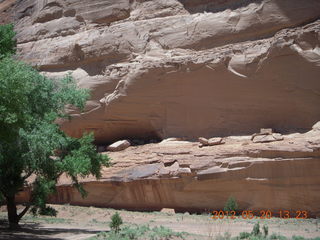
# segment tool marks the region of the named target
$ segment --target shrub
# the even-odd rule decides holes
[[[301,236],[293,236],[292,239],[295,240],[304,240],[305,238]]]
[[[164,226],[159,226],[161,227],[155,227],[153,228],[151,233],[150,234],[150,238],[151,240],[166,239],[170,239],[174,234],[174,233],[171,229],[163,227]]]
[[[120,229],[120,225],[124,224],[123,223],[123,221],[121,217],[117,211],[111,218],[111,221],[109,225],[112,230],[117,233],[118,233]]]
[[[249,238],[249,240],[267,240],[267,239],[260,235],[256,236],[251,235]]]
[[[260,234],[260,227],[259,223],[256,223],[254,226],[251,234],[255,236],[261,235]]]
[[[268,226],[264,225],[263,228],[264,236],[267,237],[268,233]]]
[[[236,211],[238,210],[238,206],[237,202],[235,198],[231,196],[227,201],[224,208],[224,211]]]
[[[246,239],[250,237],[252,235],[250,233],[246,232],[241,232],[239,236],[240,239]]]
[[[49,206],[42,208],[39,210],[39,214],[41,215],[48,216],[56,217],[58,212],[57,211],[57,210]]]
[[[14,28],[12,24],[7,24],[9,25],[0,25],[0,58],[1,60],[2,56],[15,53],[15,49],[16,41],[14,40],[15,34],[14,30],[13,32],[13,28]]]
[[[136,230],[132,228],[128,228],[125,233],[125,235],[127,235],[130,240],[134,240],[138,238],[138,236],[139,236],[137,231]]]
[[[215,240],[230,240],[231,238],[231,234],[229,232],[225,232],[224,235],[218,234],[215,238]]]
[[[174,232],[170,229],[162,226],[158,227],[151,228],[147,225],[136,225],[132,226],[126,226],[120,229],[118,233],[114,231],[113,231],[106,233],[100,233],[94,237],[89,239],[92,240],[159,240],[180,239],[184,239],[184,235],[187,235],[187,233],[178,233]]]
[[[272,240],[277,239],[277,234],[273,233],[272,233],[269,238]]]
[[[279,234],[276,234],[274,233],[270,235],[269,239],[274,240],[286,240],[287,238]]]
[[[146,232],[150,231],[150,230],[149,226],[143,225],[141,226],[136,226],[134,227],[126,226],[123,228],[121,230],[119,234],[121,237],[126,238],[132,240],[139,239],[139,237],[143,236]]]

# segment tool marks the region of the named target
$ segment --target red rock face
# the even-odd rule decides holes
[[[13,23],[14,16],[14,12],[13,12],[16,0],[0,0],[0,25],[4,24]]]
[[[18,2],[16,9],[18,52],[21,59],[37,67],[50,78],[60,77],[70,72],[81,87],[90,89],[92,95],[83,114],[70,107],[71,121],[61,122],[61,128],[71,136],[78,137],[85,131],[94,131],[97,143],[103,144],[127,138],[136,139],[162,139],[170,137],[179,137],[190,140],[200,137],[212,138],[234,135],[250,135],[264,128],[272,128],[280,133],[307,132],[320,118],[320,86],[319,82],[320,70],[319,34],[320,30],[320,2],[316,0],[259,0],[255,1],[235,0],[222,1],[192,0],[113,1],[55,0],[43,1],[28,0]],[[221,208],[229,195],[235,193],[243,208],[258,209],[266,208],[308,210],[318,215],[319,189],[319,174],[313,170],[319,168],[317,150],[308,145],[309,138],[320,137],[318,132],[313,135],[302,135],[306,139],[295,144],[296,139],[282,143],[254,144],[248,150],[246,145],[237,146],[238,151],[234,152],[231,145],[215,146],[208,148],[214,151],[221,148],[224,154],[215,155],[205,148],[191,153],[172,155],[161,154],[151,158],[138,151],[139,158],[128,150],[128,162],[118,160],[126,157],[110,153],[122,168],[113,167],[105,172],[102,182],[87,182],[86,187],[93,193],[84,201],[72,189],[61,187],[61,193],[52,201],[119,207],[156,209],[160,207],[198,209]],[[139,163],[141,169],[131,169],[131,161]],[[178,160],[168,170],[164,164],[173,160]],[[183,148],[193,147],[186,144]]]
[[[192,139],[199,137],[226,136],[236,134],[251,134],[264,127],[272,127],[280,132],[303,131],[309,129],[320,117],[319,100],[319,55],[317,46],[319,42],[319,20],[320,4],[318,0],[298,1],[255,1],[249,4],[244,1],[145,1],[129,2],[128,0],[112,1],[36,1],[20,1],[17,7],[17,31],[19,53],[23,60],[35,65],[50,76],[61,76],[70,71],[82,87],[90,88],[93,97],[87,104],[86,111],[80,115],[76,110],[69,110],[72,117],[71,122],[65,122],[61,127],[69,134],[78,138],[84,131],[94,131],[97,142],[104,143],[126,138],[152,138],[185,137]]]
[[[114,164],[111,168],[104,169],[102,178],[98,181],[91,178],[81,180],[89,193],[88,197],[83,199],[77,191],[70,186],[70,180],[64,177],[59,180],[58,193],[50,198],[50,203],[68,203],[77,205],[109,207],[122,209],[145,210],[160,210],[164,208],[172,208],[178,211],[194,211],[223,210],[225,203],[230,196],[234,196],[237,200],[241,210],[255,210],[257,215],[260,210],[270,210],[275,217],[280,210],[299,211],[308,211],[309,217],[320,216],[320,208],[318,203],[320,199],[320,176],[319,172],[320,164],[320,132],[316,128],[305,134],[299,134],[285,135],[283,141],[277,141],[269,143],[253,143],[250,137],[229,137],[224,139],[226,144],[199,148],[197,143],[181,141],[165,141],[161,143],[128,148],[121,152],[108,152]],[[20,195],[20,201],[27,199],[28,194]]]

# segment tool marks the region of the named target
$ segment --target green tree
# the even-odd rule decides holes
[[[46,202],[48,195],[55,192],[57,180],[62,174],[66,174],[84,197],[86,193],[77,179],[91,175],[99,178],[101,167],[109,165],[109,158],[97,153],[93,143],[93,134],[85,134],[79,139],[72,138],[63,133],[55,122],[59,118],[67,117],[65,110],[66,103],[82,109],[89,96],[88,91],[77,88],[72,78],[68,76],[58,81],[53,81],[41,75],[31,67],[10,57],[14,48],[10,45],[1,45],[0,68],[0,202],[3,198],[7,206],[9,223],[11,228],[17,227],[20,220],[31,207],[33,213],[42,212],[55,212],[46,208]],[[26,205],[24,210],[18,214],[15,199],[17,193],[25,187],[29,187],[31,191],[30,201]],[[30,181],[31,175],[34,180]]]
[[[225,205],[224,210],[224,211],[228,211],[228,212],[232,211],[236,211],[238,210],[238,206],[237,202],[235,198],[231,196],[232,197],[229,197]]]
[[[116,232],[114,233],[118,233],[120,229],[120,225],[123,224],[123,221],[121,217],[117,211],[111,218],[111,221],[109,225],[112,230]]]

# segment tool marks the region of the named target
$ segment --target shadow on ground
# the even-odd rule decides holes
[[[41,226],[41,224],[22,224],[20,229],[16,230],[9,230],[7,222],[0,221],[0,240],[48,240],[46,239],[55,240],[62,240],[67,238],[54,237],[58,234],[69,236],[88,234],[96,234],[100,232],[98,231],[81,229],[73,228],[46,228]]]

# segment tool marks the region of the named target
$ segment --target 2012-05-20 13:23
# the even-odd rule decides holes
[[[298,211],[281,210],[274,212],[267,210],[254,211],[250,210],[244,210],[246,211],[242,211],[238,212],[240,217],[244,219],[270,219],[275,216],[281,218],[287,219],[291,218],[300,219],[307,219],[308,217],[308,212],[306,211],[296,210]],[[212,211],[212,219],[222,219],[226,218],[231,219],[235,219],[238,217],[236,216],[237,212],[235,211],[225,211],[222,210],[218,211]]]

